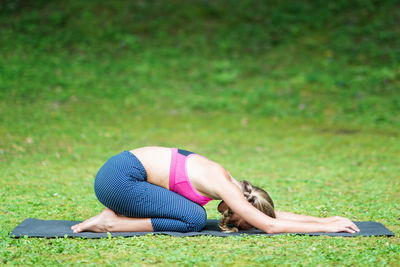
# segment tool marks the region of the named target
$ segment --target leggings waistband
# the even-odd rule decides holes
[[[117,155],[116,156],[123,154],[124,155],[129,159],[132,159],[132,167],[136,168],[142,175],[142,176],[146,182],[147,180],[147,173],[143,165],[139,159],[132,153],[130,151],[124,150],[124,151]]]

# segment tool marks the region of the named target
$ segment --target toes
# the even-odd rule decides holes
[[[71,226],[71,231],[72,229],[75,233],[75,229],[76,231],[79,227],[80,229],[81,223]]]

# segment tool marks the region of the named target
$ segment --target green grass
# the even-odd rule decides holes
[[[341,0],[327,6],[325,1],[274,1],[263,5],[245,1],[234,5],[224,1],[154,1],[148,2],[98,1],[96,5],[85,1],[8,1],[0,3],[0,225],[0,265],[152,265],[266,265],[397,265],[400,260],[400,179],[399,174],[400,128],[400,52],[397,1],[356,1],[350,4]],[[12,239],[8,236],[11,230],[25,218],[81,220],[94,215],[102,209],[93,192],[93,178],[100,167],[109,157],[123,150],[146,145],[158,145],[178,147],[194,151],[221,163],[238,179],[247,179],[269,191],[279,209],[319,216],[344,215],[354,220],[382,222],[397,235],[392,238],[375,237],[343,238],[290,236],[221,238],[217,237],[178,238],[158,236],[96,240],[66,239]],[[209,218],[218,218],[215,202],[206,206]]]
[[[319,264],[328,265],[397,264],[399,256],[399,185],[397,157],[399,150],[399,137],[396,133],[372,129],[359,129],[349,134],[354,129],[296,121],[271,120],[262,118],[248,120],[247,125],[242,125],[240,116],[221,114],[206,115],[202,114],[178,115],[168,118],[151,114],[137,117],[130,113],[123,113],[115,120],[111,113],[104,113],[101,129],[95,122],[82,129],[80,124],[72,125],[58,122],[36,134],[31,134],[32,144],[25,143],[28,135],[11,140],[1,165],[2,175],[1,185],[1,250],[3,262],[9,264],[93,264],[128,265],[134,262],[146,264],[157,263],[181,265],[201,264],[205,265],[246,264],[261,265],[267,263],[293,265]],[[275,200],[278,209],[320,216],[344,215],[356,220],[373,220],[386,224],[397,236],[393,238],[374,237],[346,238],[285,236],[232,238],[202,237],[183,238],[154,236],[107,240],[39,239],[10,239],[7,234],[26,217],[49,219],[82,220],[102,210],[93,193],[93,177],[100,166],[108,157],[124,149],[148,144],[155,144],[184,147],[205,155],[223,164],[236,178],[245,178],[267,189]],[[215,202],[206,205],[209,218],[218,218]],[[98,106],[87,106],[87,114],[95,114]]]

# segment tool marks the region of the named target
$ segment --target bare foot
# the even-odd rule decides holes
[[[114,221],[118,216],[115,212],[108,208],[105,208],[101,213],[81,223],[72,226],[71,228],[75,234],[76,233],[77,233],[85,231],[96,232],[107,232],[109,227],[110,223]]]

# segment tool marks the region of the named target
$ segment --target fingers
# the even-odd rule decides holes
[[[354,233],[359,232],[361,231],[359,229],[352,221],[351,224],[349,224],[344,227],[344,231],[347,232],[354,234]]]
[[[357,226],[357,225],[352,222],[351,223],[352,229],[356,231],[356,232],[360,232],[360,230]]]
[[[353,234],[361,231],[359,229],[352,221],[346,219],[345,221],[341,220],[342,221],[337,221],[333,223],[330,223],[331,227],[330,231],[335,232],[347,232]]]
[[[356,232],[359,232],[360,231],[356,224],[350,220],[348,219],[343,218],[347,221],[345,222],[349,225],[346,227],[348,227]]]
[[[356,233],[353,229],[349,228],[344,228],[344,231],[352,234]]]
[[[346,218],[338,216],[336,216],[334,217],[337,222],[341,222],[347,225],[345,226],[347,227],[355,232],[360,232],[360,231],[356,224],[350,220]]]

